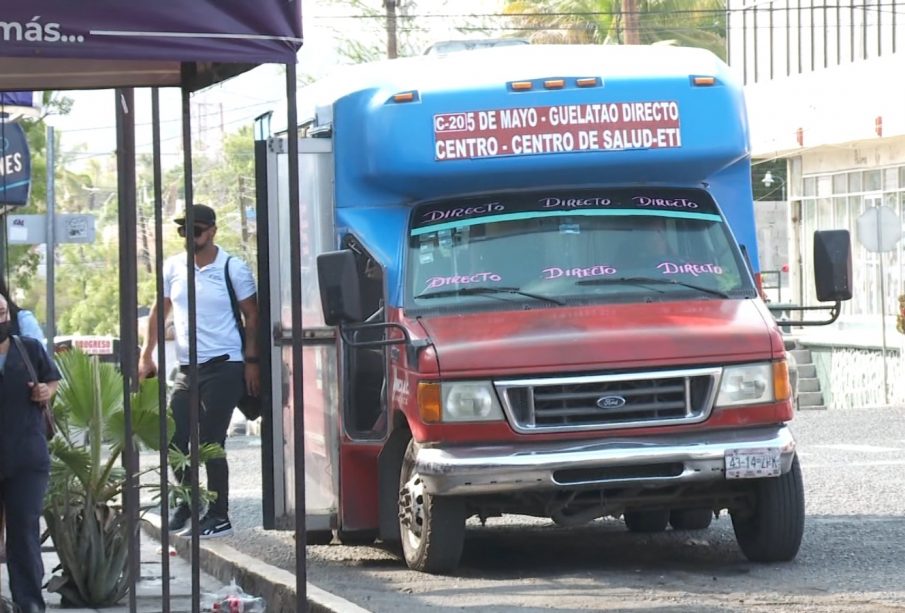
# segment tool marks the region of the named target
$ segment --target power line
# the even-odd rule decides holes
[[[791,6],[791,0],[785,0],[787,6],[776,7],[772,2],[768,7],[754,6],[735,8],[707,9],[680,9],[644,11],[597,11],[551,12],[488,13],[402,14],[398,15],[397,19],[465,19],[498,18],[545,18],[568,17],[609,17],[629,15],[657,15],[664,16],[687,15],[723,15],[756,11],[761,12],[787,12],[809,10],[832,10],[841,9],[874,12],[882,11],[891,14],[905,14],[905,9],[895,10],[903,6],[897,0],[872,4],[817,4],[805,7]],[[332,16],[316,15],[308,18],[323,21],[338,20],[385,20],[385,14],[349,14]],[[882,7],[888,7],[894,10],[887,11]]]
[[[582,25],[566,26],[539,26],[519,26],[477,27],[463,26],[451,28],[459,32],[479,32],[496,31],[517,33],[522,32],[589,32],[588,28]],[[671,25],[656,26],[652,25],[642,25],[636,28],[619,27],[619,33],[634,32],[650,33],[655,32],[688,32],[692,33],[709,32],[716,34],[721,34],[725,28],[716,26],[706,28],[698,27],[678,27]],[[411,27],[409,28],[400,28],[398,32],[409,33],[430,33],[431,29]],[[747,30],[753,30],[750,26]]]
[[[229,108],[227,112],[234,112],[269,104],[277,104],[282,101],[278,99],[264,100],[263,99],[259,102],[239,107]],[[115,125],[99,126],[67,129],[61,132],[64,134],[98,130],[107,130],[114,129]],[[220,116],[220,111],[218,110],[210,113],[200,114],[192,114],[193,119]],[[182,117],[172,119],[160,120],[160,124],[167,124],[181,122]],[[144,127],[151,126],[152,122],[144,122],[140,123],[135,123],[136,127]],[[214,103],[203,103],[195,103],[200,107],[202,104],[207,105]]]

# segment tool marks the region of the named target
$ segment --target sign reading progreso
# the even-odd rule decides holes
[[[640,102],[605,103],[528,107],[440,114],[434,116],[435,159],[440,161],[494,157],[590,151],[667,148],[682,147],[678,104],[672,100]]]
[[[64,347],[68,345],[73,348],[76,348],[89,355],[109,355],[114,353],[115,349],[113,337],[99,336],[76,336],[63,338],[58,337],[57,344]]]

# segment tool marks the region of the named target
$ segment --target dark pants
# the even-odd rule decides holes
[[[199,395],[201,403],[199,419],[199,435],[201,444],[214,443],[224,447],[228,428],[234,410],[244,391],[244,363],[227,361],[199,365]],[[172,445],[185,454],[189,453],[190,432],[189,409],[190,402],[188,368],[181,368],[176,378],[171,403],[175,425],[175,430]],[[217,494],[216,500],[212,503],[207,513],[220,519],[228,516],[228,465],[225,457],[206,462],[208,490]],[[190,483],[190,472],[186,471],[176,471],[180,483]]]
[[[6,549],[10,588],[13,601],[25,613],[40,613],[46,610],[42,593],[44,570],[42,559],[40,537],[40,518],[42,513],[44,497],[47,489],[49,476],[47,470],[20,470],[0,481],[0,501],[5,509],[6,519]]]

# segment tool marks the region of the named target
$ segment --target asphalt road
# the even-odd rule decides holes
[[[439,577],[410,572],[397,557],[378,547],[317,546],[308,548],[308,581],[368,609],[381,612],[460,611],[507,612],[592,610],[693,612],[758,611],[905,611],[905,407],[897,409],[844,410],[799,413],[794,423],[806,486],[807,514],[805,536],[799,556],[792,563],[765,565],[748,563],[736,546],[729,518],[724,515],[707,531],[637,535],[628,533],[621,521],[601,520],[579,529],[561,529],[550,522],[521,517],[491,519],[484,528],[474,521],[468,531],[461,567],[455,576]],[[228,441],[232,489],[232,520],[237,533],[226,541],[244,552],[291,571],[296,563],[293,534],[260,529],[260,439],[236,436]]]

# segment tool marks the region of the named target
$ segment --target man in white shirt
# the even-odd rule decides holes
[[[224,445],[232,413],[246,388],[253,396],[258,394],[260,379],[256,338],[258,314],[255,283],[251,271],[244,261],[231,256],[215,244],[216,214],[210,207],[198,203],[194,208],[194,227],[190,232],[186,227],[184,218],[176,219],[180,236],[195,242],[196,329],[200,406],[200,442]],[[176,429],[171,444],[184,453],[189,452],[189,404],[188,289],[185,257],[177,254],[164,262],[164,319],[172,309],[176,338],[177,355],[180,366],[171,400]],[[232,534],[228,513],[228,467],[226,458],[207,461],[208,490],[217,495],[199,524],[199,538],[210,538]],[[150,312],[139,364],[139,378],[153,375],[156,370],[152,356],[158,340],[156,304]],[[187,504],[182,504],[175,509],[169,524],[169,530],[189,535],[191,511]],[[230,279],[244,323],[244,331],[239,331],[226,283],[227,262]],[[176,471],[181,483],[188,483],[189,471]]]

